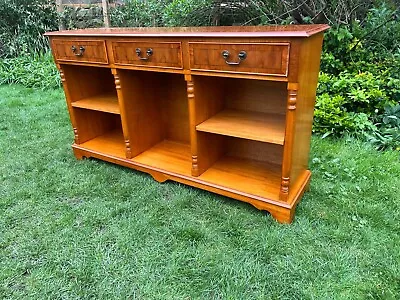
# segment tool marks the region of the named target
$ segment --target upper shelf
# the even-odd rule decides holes
[[[51,36],[103,36],[126,37],[207,37],[309,37],[320,32],[327,30],[329,26],[325,24],[314,24],[310,25],[287,25],[265,26],[227,26],[219,27],[215,26],[205,27],[161,27],[127,28],[99,28],[89,29],[69,30],[48,32],[44,35]]]
[[[91,97],[86,98],[73,102],[72,101],[72,106],[75,107],[88,109],[105,112],[116,114],[120,114],[120,111],[117,96],[113,94],[106,94],[104,95],[98,95]]]
[[[232,110],[228,109],[222,111],[200,124],[196,126],[196,130],[199,131],[212,133],[235,137],[258,141],[284,145],[285,125],[285,115],[271,114],[255,112],[248,112],[237,110]]]

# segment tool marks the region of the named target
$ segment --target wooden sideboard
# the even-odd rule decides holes
[[[285,26],[182,28],[95,29],[48,32],[55,61],[60,72],[75,139],[72,147],[76,158],[93,157],[148,173],[159,182],[172,180],[250,203],[258,209],[267,211],[280,222],[289,223],[293,220],[296,205],[309,185],[311,173],[308,168],[311,131],[323,36],[328,25],[293,25]]]

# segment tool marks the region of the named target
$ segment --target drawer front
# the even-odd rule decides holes
[[[119,42],[112,42],[112,46],[115,65],[129,65],[142,66],[166,68],[182,69],[182,59],[181,42],[140,42],[142,41],[134,42],[117,41]]]
[[[190,68],[194,70],[249,74],[279,76],[287,77],[289,64],[290,43],[206,43],[195,42],[189,43],[190,55]]]
[[[89,40],[59,40],[57,39],[52,41],[53,49],[55,56],[58,61],[63,61],[82,62],[93,63],[108,64],[107,52],[106,51],[105,41]]]

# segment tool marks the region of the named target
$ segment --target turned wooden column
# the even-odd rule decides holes
[[[128,127],[129,127],[125,110],[124,100],[124,96],[122,90],[120,77],[117,70],[115,69],[111,69],[112,73],[114,77],[116,91],[117,91],[118,100],[120,111],[121,116],[121,120],[123,131],[125,147],[126,158],[130,159],[131,157],[132,159],[132,154],[129,136],[128,131],[129,133]]]
[[[74,116],[74,113],[72,112],[73,108],[71,104],[72,100],[70,91],[69,91],[67,82],[65,76],[64,71],[61,65],[57,65],[60,74],[61,82],[62,83],[65,95],[70,118],[73,129],[74,135],[74,143],[76,144],[80,144],[80,141],[77,127],[77,123]]]
[[[196,121],[195,106],[194,83],[195,82],[191,81],[191,76],[186,76],[185,78],[190,80],[187,80],[187,91],[188,103],[189,113],[190,133],[192,161],[192,168],[191,170],[192,176],[199,176],[198,159],[197,135],[196,128]]]
[[[290,174],[292,166],[292,160],[293,144],[295,128],[295,124],[296,108],[297,99],[298,83],[288,83],[287,89],[288,89],[287,107],[286,114],[286,122],[285,137],[283,157],[282,173],[280,195],[280,200],[286,201],[288,200],[290,180]]]

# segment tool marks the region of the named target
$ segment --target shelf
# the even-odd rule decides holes
[[[120,114],[120,112],[117,95],[111,94],[106,94],[104,95],[98,95],[93,97],[85,98],[71,103],[73,107],[88,109],[105,112],[115,114]]]
[[[112,131],[111,131],[104,134],[88,141],[79,145],[81,147],[83,147],[93,151],[99,152],[113,156],[123,158],[125,158],[125,147],[123,135],[121,129],[117,129]]]
[[[229,136],[264,142],[266,142],[283,145],[284,144],[285,126],[285,115],[263,113],[242,111],[238,110],[228,110],[228,109],[220,112],[200,124],[196,126],[196,130],[204,132],[212,133]]]
[[[270,199],[279,199],[279,193],[281,182],[281,166],[273,164],[246,159],[225,156],[220,159],[200,176],[198,178],[204,181],[217,185],[223,186],[233,191],[238,191]]]
[[[138,155],[132,159],[132,161],[150,166],[155,168],[164,170],[183,175],[191,176],[191,158],[190,145],[177,142],[169,140],[164,140],[154,146],[148,150]]]

